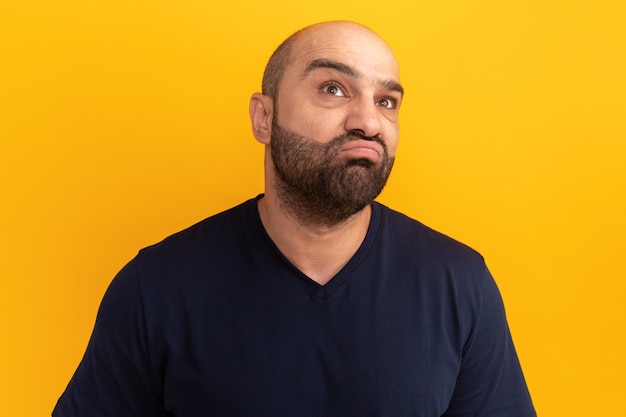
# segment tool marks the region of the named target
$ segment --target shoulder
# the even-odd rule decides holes
[[[381,212],[381,221],[380,236],[385,243],[406,256],[411,257],[417,257],[421,260],[450,265],[467,265],[484,266],[484,260],[481,254],[474,249],[459,241],[445,234],[433,229],[417,220],[376,202]]]
[[[189,281],[196,281],[198,277],[217,272],[241,263],[243,256],[248,250],[247,244],[251,240],[258,240],[255,236],[255,222],[256,199],[251,199],[239,205],[205,219],[187,228],[169,236],[160,242],[142,249],[122,271],[123,275],[132,274],[138,278],[140,286],[146,289],[150,287],[156,288],[162,285],[166,287],[182,285]]]
[[[207,250],[223,247],[237,241],[246,230],[247,224],[252,223],[251,214],[256,206],[256,199],[251,199],[241,204],[207,218],[185,229],[171,235],[159,242],[139,251],[138,259],[154,260],[176,256],[194,256],[199,251],[206,254]]]
[[[466,322],[466,329],[471,327],[472,318],[476,318],[486,297],[497,302],[497,288],[482,255],[474,249],[407,216],[381,205],[381,224],[376,246],[379,262],[384,262],[393,273],[396,280],[406,287],[408,292],[428,297],[428,302],[439,306],[446,305],[460,312],[458,316],[463,316],[462,322]]]

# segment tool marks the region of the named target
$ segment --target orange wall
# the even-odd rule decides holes
[[[116,271],[142,247],[262,191],[262,147],[251,137],[247,112],[248,96],[259,88],[262,69],[273,48],[292,31],[317,20],[354,19],[375,28],[396,50],[402,69],[402,81],[408,91],[402,112],[402,138],[395,170],[381,200],[475,247],[485,255],[505,298],[512,330],[538,412],[545,416],[625,416],[626,332],[626,178],[625,37],[623,1],[590,0],[358,1],[319,0],[303,6],[289,0],[212,2],[195,0],[168,2],[140,0],[76,1],[7,0],[0,5],[0,351],[0,402],[3,416],[48,415],[82,356],[101,296]]]

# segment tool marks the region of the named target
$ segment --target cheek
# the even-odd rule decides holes
[[[389,155],[390,156],[395,156],[398,147],[399,139],[399,128],[395,127],[389,130],[385,137],[385,141]]]
[[[344,133],[342,115],[335,111],[334,112],[322,110],[315,108],[307,108],[304,106],[294,106],[290,108],[279,109],[278,122],[280,126],[295,132],[305,137],[316,141],[325,143]]]

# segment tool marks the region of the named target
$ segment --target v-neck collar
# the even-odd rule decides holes
[[[382,212],[380,204],[374,201],[371,205],[372,209],[370,223],[365,238],[355,253],[345,266],[329,281],[323,285],[316,282],[301,271],[286,258],[272,240],[262,224],[257,205],[259,199],[263,197],[262,193],[255,198],[249,201],[246,215],[249,220],[251,225],[266,243],[267,247],[279,257],[292,271],[295,279],[300,282],[305,286],[307,291],[316,297],[322,299],[328,299],[334,292],[338,288],[347,281],[367,257],[379,232]]]

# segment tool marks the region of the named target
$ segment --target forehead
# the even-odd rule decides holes
[[[294,41],[292,49],[292,64],[285,70],[295,76],[303,76],[313,61],[322,59],[341,63],[354,69],[361,77],[378,81],[399,81],[399,70],[397,62],[391,50],[382,39],[368,29],[354,24],[338,24],[317,25],[302,32]]]

